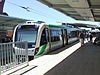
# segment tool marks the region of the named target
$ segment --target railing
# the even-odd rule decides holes
[[[27,42],[14,42],[16,43],[11,42],[10,43],[6,43],[0,44],[0,74],[4,73],[5,72],[15,68],[26,63],[28,66],[28,47]]]

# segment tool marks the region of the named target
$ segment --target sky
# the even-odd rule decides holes
[[[7,12],[9,16],[14,17],[26,19],[31,20],[37,20],[44,21],[48,23],[53,23],[53,24],[57,22],[69,22],[67,23],[72,22],[70,23],[79,22],[74,19],[70,17],[65,15],[62,13],[58,12],[58,11],[48,7],[48,6],[45,5],[41,3],[36,0],[5,0],[4,11],[5,12]],[[27,7],[29,11],[28,11],[25,9],[21,8],[21,5],[23,7]],[[83,22],[86,23],[90,23],[90,24],[93,22]]]
[[[36,0],[5,0],[4,11],[5,12],[7,12],[9,16],[21,18],[31,20],[41,20],[46,22],[49,23],[64,22],[68,22],[66,21],[70,22],[69,21],[71,22],[76,21],[76,20],[70,17],[66,16],[63,14],[51,8],[50,8],[47,6],[41,3]],[[30,7],[29,8],[30,11],[28,11],[18,6]]]

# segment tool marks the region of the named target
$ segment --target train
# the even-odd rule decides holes
[[[35,56],[38,56],[43,55],[51,51],[56,50],[56,49],[64,46],[74,41],[78,40],[78,34],[80,30],[81,29],[71,27],[66,25],[62,25],[48,24],[44,22],[38,21],[27,21],[26,23],[18,24],[15,28],[13,34],[13,42],[26,41],[28,42],[28,55],[29,59],[33,59],[35,54]]]

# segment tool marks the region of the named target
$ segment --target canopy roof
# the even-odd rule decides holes
[[[71,17],[77,20],[83,20],[94,21],[98,21],[99,23],[100,19],[100,0],[37,0],[39,1],[50,7],[55,9],[65,14],[66,15]]]
[[[0,30],[7,30],[5,29],[10,30],[12,30],[14,26],[20,23],[22,23],[28,20],[17,18],[11,17],[0,15]]]

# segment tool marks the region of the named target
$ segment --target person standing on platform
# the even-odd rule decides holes
[[[85,36],[84,32],[81,32],[79,35],[79,37],[81,45],[85,44],[84,43]]]
[[[92,42],[93,36],[91,32],[90,37],[90,42]]]
[[[89,32],[86,32],[86,36],[85,34],[86,38],[86,40],[89,41],[90,37]]]

